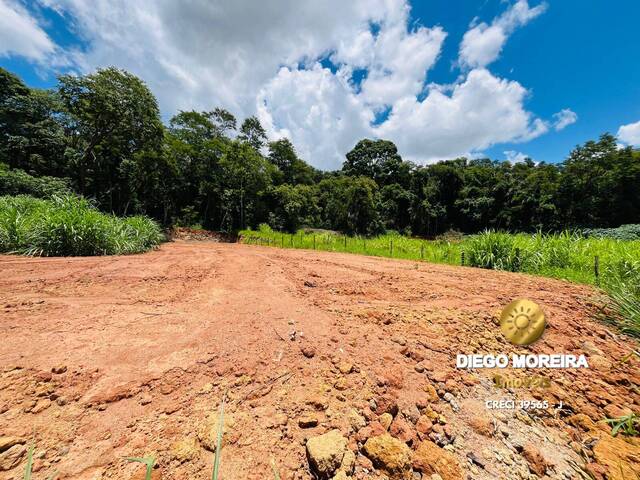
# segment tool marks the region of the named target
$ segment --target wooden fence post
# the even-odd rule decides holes
[[[421,251],[420,256],[421,260],[424,260],[424,243],[421,243]]]
[[[595,280],[595,284],[599,286],[600,266],[599,257],[597,254],[594,258],[594,268]]]
[[[315,251],[316,249],[316,235],[314,235],[313,238],[313,247]]]
[[[393,257],[393,240],[390,240],[390,256]]]
[[[465,264],[465,253],[463,250],[461,253],[461,266],[464,266]]]

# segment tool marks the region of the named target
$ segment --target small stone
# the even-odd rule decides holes
[[[494,429],[493,425],[488,417],[484,416],[474,416],[469,420],[469,424],[474,431],[484,436],[489,437],[493,436]]]
[[[374,466],[384,471],[394,478],[407,479],[411,479],[411,451],[407,445],[387,433],[368,439],[364,446],[364,451],[368,458],[372,460]]]
[[[52,368],[52,373],[57,374],[62,374],[66,372],[67,370],[67,366],[65,365],[59,365]]]
[[[348,362],[340,362],[337,366],[338,370],[344,375],[349,374],[353,371],[353,364],[352,364]]]
[[[318,418],[314,415],[312,415],[308,414],[310,415],[305,415],[299,418],[298,420],[298,424],[300,428],[312,428],[317,426],[318,424]]]
[[[315,356],[316,352],[315,348],[310,345],[301,345],[300,349],[303,355],[307,358],[312,358]]]
[[[173,444],[171,448],[171,457],[176,460],[182,463],[193,460],[198,457],[200,449],[197,442],[195,438],[190,437],[179,441]]]
[[[198,433],[198,438],[204,448],[212,452],[215,452],[217,442],[219,418],[219,414],[216,412],[212,412],[200,427]],[[236,419],[234,414],[225,414],[223,422],[223,437],[222,446],[234,443],[238,440],[239,434],[236,430]]]
[[[334,388],[339,391],[343,391],[347,389],[348,388],[348,384],[347,380],[343,377],[340,377],[334,384]]]
[[[433,423],[430,418],[426,415],[422,415],[418,420],[416,424],[416,430],[421,434],[425,435],[429,433],[433,427]]]
[[[358,411],[352,408],[348,413],[348,417],[349,423],[353,431],[356,432],[362,428],[366,426],[366,421],[364,417],[358,413]]]
[[[412,425],[402,418],[398,416],[394,420],[389,429],[389,433],[394,437],[400,440],[409,445],[412,445],[416,439],[416,434],[412,427]]]
[[[531,443],[525,444],[521,453],[523,457],[527,460],[530,470],[534,473],[539,476],[544,476],[547,469],[548,465],[545,459],[537,448]]]
[[[431,441],[423,441],[418,447],[414,453],[413,460],[413,467],[424,474],[437,474],[441,476],[443,480],[463,480],[463,472],[455,456],[451,453],[439,447]]]
[[[147,393],[144,393],[139,400],[140,405],[147,405],[151,403],[152,401],[153,400],[151,395]]]
[[[21,444],[17,444],[0,453],[0,471],[5,471],[10,470],[17,466],[21,461],[27,450],[25,446]]]
[[[68,402],[67,398],[63,396],[61,396],[56,399],[56,404],[60,406],[63,406],[67,404]]]
[[[0,436],[0,453],[5,451],[14,446],[14,445],[25,444],[26,440],[18,437],[8,436]]]
[[[393,421],[393,416],[389,413],[383,413],[379,418],[378,420],[382,426],[385,431],[387,431]]]
[[[31,413],[33,414],[37,414],[49,408],[52,402],[48,399],[42,399],[38,400],[35,406],[31,409]]]
[[[356,456],[354,452],[348,449],[347,449],[344,454],[341,464],[339,468],[339,471],[343,472],[348,475],[352,474],[354,470],[356,461]]]
[[[342,436],[339,430],[333,430],[322,435],[310,438],[306,444],[307,457],[311,468],[320,479],[327,479],[331,478],[340,466],[347,447],[347,439]]]

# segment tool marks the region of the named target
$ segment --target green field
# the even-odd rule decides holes
[[[612,320],[625,332],[636,335],[640,334],[640,240],[629,241],[606,238],[584,237],[576,233],[565,232],[557,234],[513,234],[497,232],[489,232],[464,237],[458,240],[425,240],[393,234],[388,234],[370,238],[342,236],[333,232],[315,231],[300,231],[294,234],[280,233],[263,226],[258,231],[246,230],[240,232],[241,242],[283,248],[298,248],[351,253],[475,267],[528,273],[575,282],[600,286],[609,293]]]

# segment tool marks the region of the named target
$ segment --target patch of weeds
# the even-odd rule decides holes
[[[620,431],[623,435],[630,436],[636,436],[640,435],[640,415],[632,412],[631,414],[615,418],[608,418],[603,421],[611,425],[612,425],[611,435],[616,436]]]

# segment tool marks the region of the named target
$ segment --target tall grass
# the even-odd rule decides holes
[[[274,232],[264,225],[258,231],[246,230],[241,232],[241,242],[288,248],[299,248],[362,254],[458,265],[463,264],[483,268],[522,272],[587,284],[594,284],[601,287],[609,294],[610,300],[606,310],[608,319],[618,325],[623,332],[640,337],[640,240],[628,241],[610,238],[585,237],[576,232],[564,232],[556,234],[513,234],[491,231],[465,237],[461,241],[443,240],[429,241],[406,237],[393,233],[370,238],[343,236],[334,232],[322,231],[300,231],[294,234]]]
[[[120,218],[100,212],[85,199],[75,196],[55,196],[48,200],[38,199],[27,196],[8,196],[0,197],[0,252],[44,256],[79,256],[126,254],[144,252],[159,244],[163,237],[159,226],[153,221],[145,217]]]

